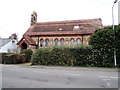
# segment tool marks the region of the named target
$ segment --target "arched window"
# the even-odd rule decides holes
[[[45,45],[47,48],[49,44],[49,40],[47,38],[45,41],[46,44]]]
[[[81,42],[81,40],[79,39],[77,39],[77,46],[80,46]]]
[[[40,42],[40,47],[43,47],[43,39],[41,39]]]
[[[64,46],[64,39],[61,39],[60,42],[60,46]]]
[[[55,41],[55,46],[58,46],[58,39],[55,39],[54,43]]]
[[[71,39],[70,42],[70,46],[73,47],[74,47],[74,39]]]
[[[87,44],[90,45],[90,44],[89,41],[90,43],[90,38],[87,39]]]

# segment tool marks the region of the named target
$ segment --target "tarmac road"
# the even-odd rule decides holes
[[[72,68],[74,69],[68,68],[67,69],[63,67],[64,68],[56,67],[50,67],[44,66],[46,67],[32,66],[27,66],[9,65],[2,65],[2,88],[118,88],[118,74],[117,70],[113,70],[105,69],[107,70],[97,69],[79,68],[78,69]]]

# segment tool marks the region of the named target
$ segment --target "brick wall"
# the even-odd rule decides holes
[[[38,42],[39,48],[46,48],[45,44],[47,43],[45,42],[48,38],[49,43],[48,41],[48,47],[50,47],[50,48],[55,46],[55,39],[59,40],[58,41],[58,46],[60,46],[60,42],[62,38],[64,41],[64,46],[70,47],[71,43],[71,39],[75,40],[74,41],[74,47],[77,46],[77,39],[80,39],[80,43],[82,43],[80,45],[84,44],[82,45],[87,46],[88,44],[88,40],[89,42],[90,35],[85,35],[83,36],[53,36],[55,37],[46,36],[36,37],[32,37],[33,41],[34,40],[37,44]],[[41,47],[40,45],[40,41],[42,38],[43,42],[43,46]],[[30,48],[32,48],[31,46]],[[39,39],[39,40],[38,41],[38,39]]]

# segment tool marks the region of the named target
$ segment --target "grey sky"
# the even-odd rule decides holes
[[[31,14],[34,10],[37,12],[38,16],[38,22],[54,21],[71,20],[85,19],[96,18],[101,18],[103,23],[103,25],[112,25],[112,7],[114,0],[1,0],[0,5],[0,12],[1,10],[0,19],[0,37],[6,37],[10,36],[10,34],[14,33],[18,33],[19,38],[21,38],[24,33],[26,32],[30,25]],[[117,2],[114,8],[115,25],[116,24],[118,24],[118,2]]]

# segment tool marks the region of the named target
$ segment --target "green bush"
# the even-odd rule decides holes
[[[30,49],[26,49],[28,50],[24,50],[23,49],[22,54],[25,54],[27,59],[27,62],[30,62],[31,61],[31,57],[33,53],[34,52]]]
[[[114,65],[113,59],[112,52],[108,54],[103,53],[100,51],[99,50],[86,47],[82,48],[84,47],[69,48],[65,48],[66,47],[62,48],[58,48],[46,49],[48,48],[44,49],[40,49],[36,50],[32,57],[32,61],[31,61],[33,65],[55,65],[70,66],[87,66],[94,67],[92,66],[97,67],[113,67]]]
[[[8,53],[4,54],[2,54],[2,63],[5,64],[14,64],[25,63],[26,61],[26,56],[22,54]]]
[[[120,55],[120,50],[116,52],[117,54],[117,64],[120,69],[120,57],[119,59]]]
[[[6,53],[0,53],[0,64],[4,63],[3,62],[3,60],[2,60],[4,56]]]
[[[107,27],[100,29],[96,30],[91,36],[89,42],[90,46],[91,44],[94,50],[95,49],[99,50],[99,53],[95,55],[99,55],[95,57],[100,57],[99,61],[97,62],[100,63],[96,65],[100,66],[111,67],[114,67],[114,50],[116,50],[116,56],[117,66],[120,67],[120,62],[119,58],[120,54],[120,38],[119,40],[120,36],[120,25],[115,25],[114,31],[112,30],[112,26]],[[115,34],[115,38],[114,36]]]
[[[31,62],[34,64],[47,65],[49,61],[50,64],[49,60],[50,58],[50,56],[51,52],[50,54],[51,50],[49,49],[43,49],[45,48],[41,49],[35,50],[37,51],[33,54]]]
[[[52,53],[51,56],[51,61],[52,63],[51,64],[55,63],[53,64],[55,65],[62,65],[73,66],[76,61],[73,54],[70,50],[70,48],[53,48],[51,52]]]

